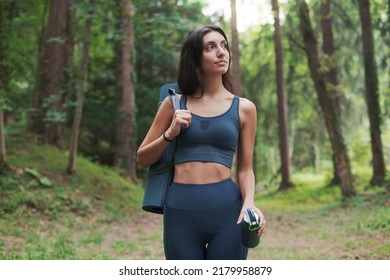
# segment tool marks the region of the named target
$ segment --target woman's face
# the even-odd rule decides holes
[[[203,48],[202,59],[201,64],[202,72],[207,75],[220,75],[224,74],[228,71],[229,67],[229,57],[228,44],[223,35],[216,31],[212,31],[203,36]]]

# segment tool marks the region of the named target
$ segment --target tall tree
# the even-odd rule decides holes
[[[343,123],[341,102],[342,100],[342,94],[338,88],[339,83],[338,78],[338,65],[336,57],[332,23],[331,0],[325,0],[321,2],[320,10],[321,14],[321,21],[322,37],[323,41],[322,45],[322,49],[325,56],[325,78],[327,83],[327,87],[331,96],[332,100],[334,101],[340,122],[340,126],[342,130]],[[340,178],[334,155],[333,156],[333,177],[332,184],[340,184],[341,181]]]
[[[12,45],[10,42],[10,34],[15,30],[12,22],[13,18],[19,7],[15,1],[1,1],[0,4],[0,175],[8,166],[6,162],[6,145],[4,123],[5,125],[5,109],[9,109],[9,105],[10,87],[10,83],[11,77],[13,60],[8,57],[12,57],[10,50],[12,49]]]
[[[35,73],[35,82],[34,87],[31,93],[28,113],[27,118],[27,132],[31,134],[38,135],[43,133],[43,123],[41,113],[40,111],[42,99],[42,95],[40,89],[40,84],[39,84],[43,71],[42,69],[44,66],[42,59],[43,55],[43,51],[45,44],[45,26],[47,15],[49,8],[50,4],[46,1],[45,2],[43,12],[41,18],[39,33],[37,40],[36,64]]]
[[[4,126],[3,110],[0,106],[0,174],[6,162],[6,147],[5,143]]]
[[[305,0],[298,0],[298,14],[300,22],[300,27],[305,47],[309,69],[314,85],[317,94],[317,98],[323,114],[326,127],[332,148],[341,181],[340,185],[342,194],[345,197],[350,197],[355,195],[356,191],[353,185],[353,179],[349,159],[344,141],[336,108],[332,99],[329,91],[326,86],[326,79],[324,73],[320,71],[321,67],[317,42],[312,26],[309,14],[309,10]]]
[[[0,2],[0,175],[6,160],[6,149],[5,142],[4,123],[3,102],[4,95],[7,91],[7,85],[9,80],[8,77],[8,68],[4,62],[5,60],[6,47],[5,46],[5,35],[4,31],[7,30],[4,28],[6,16],[6,5]]]
[[[237,26],[237,17],[236,0],[231,0],[231,12],[232,16],[231,21],[232,43],[232,64],[233,86],[236,94],[238,95],[242,95],[241,88],[241,78],[240,61],[239,42],[239,38]]]
[[[76,85],[77,103],[73,121],[72,133],[70,142],[68,164],[67,171],[70,175],[76,171],[76,159],[78,146],[78,142],[84,101],[84,94],[86,90],[87,86],[88,69],[89,61],[89,51],[91,32],[92,23],[93,5],[93,0],[83,0],[87,5],[87,17],[85,21],[85,25],[83,45],[82,50],[81,61],[77,80]]]
[[[361,24],[364,62],[365,80],[365,97],[367,105],[370,127],[371,146],[372,158],[373,175],[371,180],[371,184],[375,184],[383,182],[385,178],[385,165],[382,147],[381,130],[381,124],[378,85],[377,67],[375,61],[375,53],[371,19],[370,6],[369,0],[359,0],[359,12]]]
[[[285,190],[294,187],[294,185],[291,181],[291,164],[289,144],[288,137],[287,104],[284,91],[284,79],[283,68],[284,64],[283,59],[282,34],[279,17],[279,4],[277,0],[273,0],[271,1],[274,19],[274,43],[275,53],[276,75],[277,96],[278,120],[279,146],[281,165],[281,175],[282,179],[278,190]]]
[[[135,92],[132,80],[132,74],[133,68],[131,55],[133,50],[134,40],[134,34],[131,16],[132,16],[132,0],[122,0],[123,18],[123,41],[120,64],[121,63],[119,82],[119,86],[121,95],[117,108],[116,141],[115,148],[114,165],[125,169],[127,175],[134,180],[136,176],[135,151],[134,150],[135,131],[134,127],[135,121]]]
[[[71,0],[55,1],[57,0],[50,0],[49,5],[49,16],[45,32],[43,44],[43,54],[38,58],[37,69],[39,71],[32,96],[32,101],[28,125],[28,131],[34,133],[44,136],[45,140],[50,144],[61,145],[62,139],[62,130],[65,117],[63,103],[65,99],[61,91],[62,84],[66,68],[69,64],[70,54],[68,41],[69,42],[71,15]]]

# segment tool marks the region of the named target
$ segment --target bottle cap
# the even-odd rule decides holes
[[[253,209],[254,208],[247,208],[245,212],[244,219],[244,220],[248,225],[248,229],[251,231],[257,231],[260,227],[260,219],[258,215]]]

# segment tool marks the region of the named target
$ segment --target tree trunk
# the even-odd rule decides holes
[[[339,83],[338,78],[338,68],[336,55],[335,50],[333,33],[332,24],[331,0],[325,0],[321,2],[320,11],[321,9],[321,25],[323,42],[322,49],[325,55],[326,59],[326,68],[327,70],[325,74],[328,89],[332,99],[335,104],[340,122],[341,130],[343,125],[342,116],[342,110],[341,106],[342,94],[338,88]],[[333,154],[333,175],[332,184],[339,185],[341,181],[340,176],[338,173],[339,169],[336,164],[335,156]]]
[[[5,164],[6,160],[6,146],[5,142],[4,125],[3,110],[0,106],[0,169]]]
[[[45,1],[44,11],[41,17],[42,19],[41,24],[41,28],[38,40],[37,41],[38,48],[37,53],[37,58],[36,56],[37,63],[35,71],[35,84],[33,89],[31,93],[30,103],[27,118],[27,132],[32,135],[43,135],[43,126],[40,125],[41,121],[40,114],[39,110],[42,98],[39,89],[39,78],[40,80],[43,64],[43,60],[42,60],[44,44],[45,32],[45,20],[47,16],[48,10],[48,3],[49,2]]]
[[[367,105],[370,127],[371,146],[372,158],[373,176],[371,180],[371,184],[379,184],[383,182],[385,178],[385,164],[382,147],[381,132],[380,124],[381,126],[378,86],[378,81],[377,70],[375,60],[375,55],[370,9],[370,4],[369,0],[359,0],[359,10],[362,32],[363,51],[365,76],[365,97]]]
[[[134,144],[133,141],[136,139],[134,131],[135,115],[135,94],[132,79],[132,64],[131,53],[133,49],[133,43],[134,39],[133,28],[131,19],[132,7],[132,0],[125,0],[123,3],[124,19],[123,38],[123,42],[121,58],[121,69],[119,81],[119,87],[121,90],[121,97],[117,109],[116,141],[115,148],[114,165],[125,169],[128,176],[132,179],[136,179],[136,170]]]
[[[274,36],[275,52],[276,74],[277,93],[278,113],[278,121],[279,143],[279,148],[281,164],[281,171],[282,179],[278,190],[286,190],[290,188],[294,187],[294,185],[291,181],[291,164],[289,148],[288,133],[287,108],[287,104],[284,92],[283,57],[282,39],[282,35],[279,18],[279,5],[277,0],[271,0],[274,19]]]
[[[66,63],[67,53],[68,28],[70,8],[70,0],[57,1],[51,0],[49,4],[49,17],[45,33],[43,44],[43,54],[39,59],[37,68],[40,72],[38,73],[33,96],[34,113],[29,121],[29,132],[37,133],[44,137],[49,144],[61,145],[62,125],[64,121],[64,116],[61,92],[61,87]]]
[[[233,83],[233,87],[236,95],[242,96],[241,87],[241,77],[240,62],[239,41],[239,37],[237,27],[237,19],[236,0],[231,0],[231,9],[232,17],[231,21],[232,39],[232,67]]]
[[[299,16],[300,22],[300,26],[304,42],[311,76],[313,81],[317,96],[324,118],[326,127],[329,137],[341,180],[341,184],[340,184],[342,195],[347,198],[355,195],[356,193],[353,183],[353,179],[346,147],[344,141],[336,108],[329,92],[326,86],[326,79],[324,74],[320,71],[321,67],[319,59],[319,54],[316,37],[312,28],[309,15],[308,6],[304,0],[299,0],[298,5]]]
[[[77,100],[77,104],[74,116],[72,132],[69,151],[69,156],[67,172],[71,174],[75,173],[77,168],[76,164],[76,160],[80,127],[82,116],[84,97],[84,93],[86,89],[87,85],[88,70],[89,58],[89,53],[90,39],[92,23],[92,16],[93,10],[88,8],[88,16],[85,22],[85,26],[83,48],[78,80],[76,83]],[[89,4],[90,0],[84,0],[85,4]],[[93,0],[91,0],[91,4],[93,4]]]
[[[4,112],[2,108],[0,106],[0,175],[1,175],[11,170],[11,169],[7,162],[6,149],[6,145],[4,127]]]
[[[8,21],[10,20],[12,14],[13,8],[13,3],[0,3],[0,173],[1,175],[7,166],[6,161],[6,146],[4,126],[5,121],[4,118],[4,108],[6,108],[7,101],[7,97],[10,91],[10,71],[9,64],[7,60],[7,56],[10,46],[7,39],[7,35],[13,31],[14,31]]]

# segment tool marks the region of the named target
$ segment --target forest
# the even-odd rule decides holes
[[[228,16],[220,11],[205,15],[208,0],[118,0],[114,1],[92,0],[0,0],[0,221],[0,259],[27,258],[159,258],[148,251],[135,256],[127,252],[141,249],[119,243],[121,254],[114,257],[108,252],[91,255],[64,249],[76,247],[75,241],[63,232],[47,247],[34,238],[34,244],[40,243],[41,254],[33,255],[17,225],[6,230],[4,225],[14,218],[21,223],[27,212],[63,221],[67,210],[84,219],[104,206],[108,213],[104,220],[119,220],[126,211],[138,212],[146,171],[136,164],[136,153],[155,115],[161,85],[176,82],[181,45],[190,30],[202,24],[215,24],[222,27],[228,35],[232,59],[231,70],[236,94],[255,102],[258,115],[254,160],[257,199],[264,202],[267,211],[284,208],[289,196],[297,203],[304,201],[331,202],[341,203],[338,212],[346,202],[358,212],[368,205],[376,205],[374,233],[386,244],[389,240],[390,188],[390,1],[380,0],[339,1],[335,0],[266,0],[261,8],[271,15],[273,20],[239,30],[236,24],[245,17],[236,7],[247,0],[223,0],[220,5],[230,8]],[[383,245],[381,254],[362,252],[358,256],[341,253],[334,258],[390,258],[390,246]],[[327,254],[315,255],[267,254],[264,258],[328,258]],[[107,242],[102,235],[83,241],[87,245]],[[112,174],[120,188],[102,178],[103,174]],[[25,253],[17,253],[15,247],[25,243]],[[94,169],[85,176],[86,168],[92,164]],[[50,246],[63,249],[51,251]],[[279,214],[279,219],[289,218]],[[111,202],[101,202],[111,198]]]

